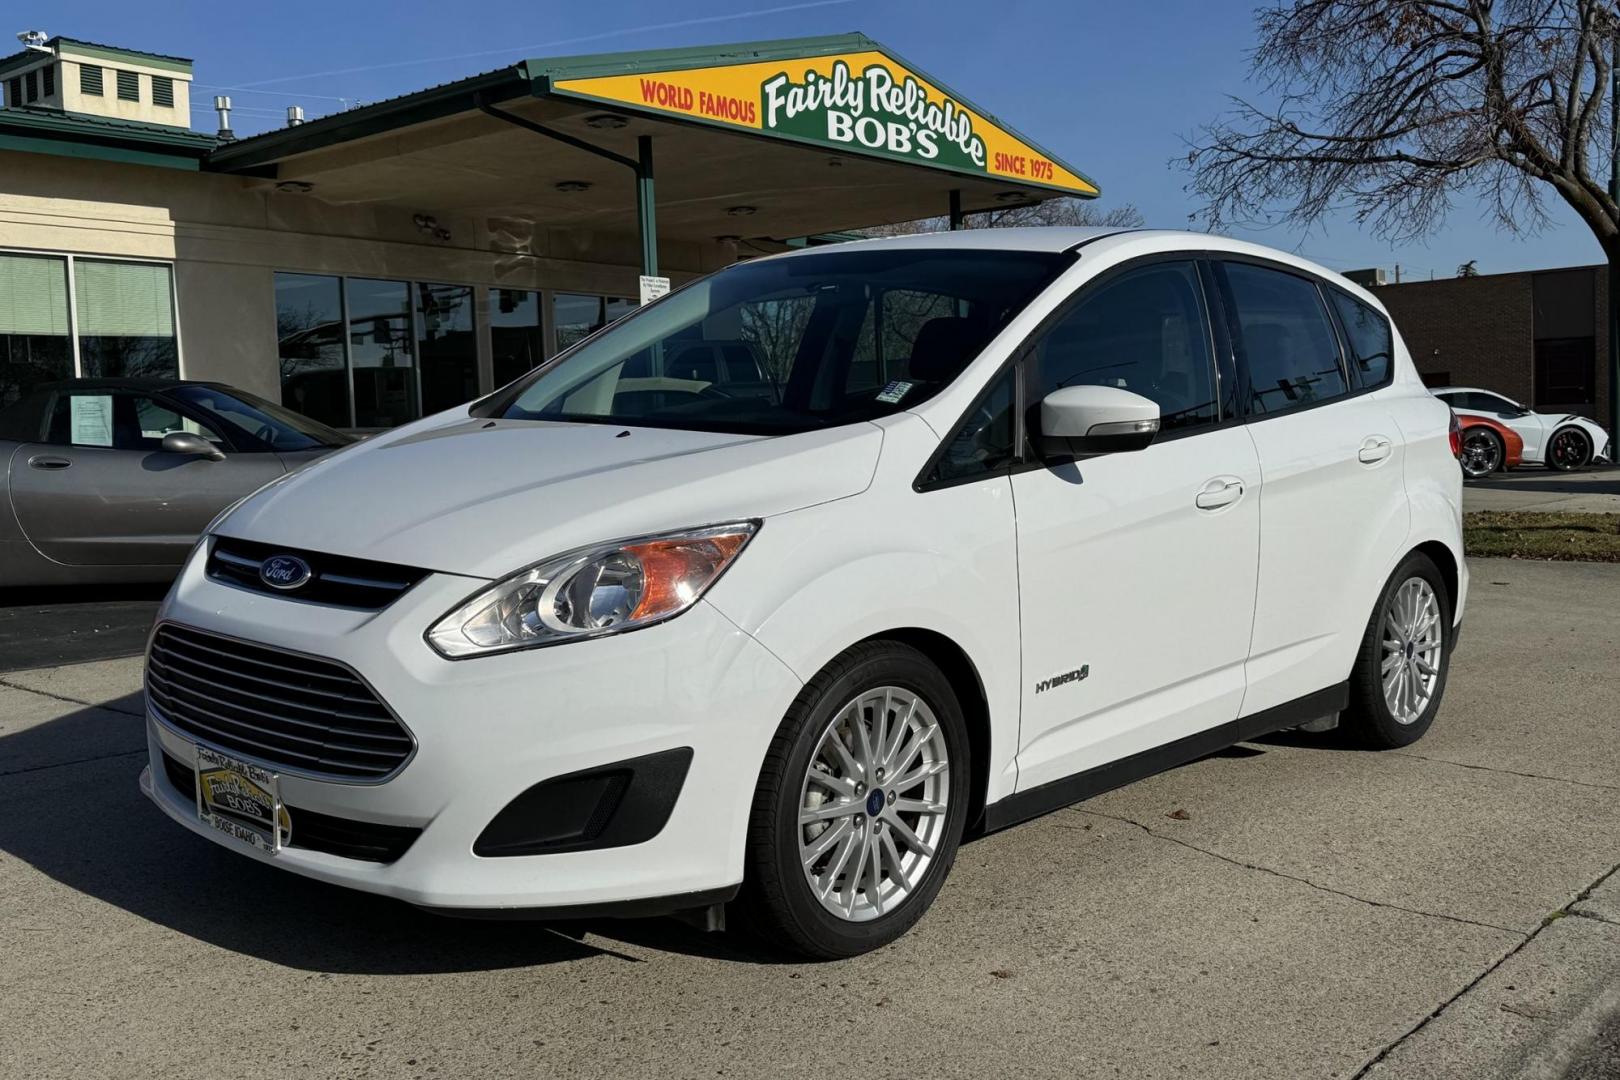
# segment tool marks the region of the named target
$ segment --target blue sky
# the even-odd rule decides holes
[[[195,127],[213,130],[212,95],[229,92],[237,109],[232,125],[242,135],[280,125],[287,104],[302,104],[311,117],[344,107],[344,101],[375,101],[529,57],[693,45],[854,31],[865,32],[1099,181],[1107,204],[1134,202],[1155,226],[1183,227],[1194,205],[1184,188],[1188,176],[1170,162],[1186,153],[1184,139],[1225,107],[1227,95],[1257,92],[1248,81],[1247,53],[1253,44],[1252,0],[1004,0],[970,4],[960,0],[690,0],[683,4],[622,0],[610,4],[490,0],[467,4],[424,3],[419,0],[283,0],[254,4],[184,1],[154,5],[102,0],[23,1],[8,5],[14,26],[196,59]],[[1344,219],[1306,235],[1285,228],[1233,231],[1259,242],[1299,252],[1336,269],[1401,264],[1403,277],[1448,276],[1470,258],[1485,273],[1602,261],[1599,246],[1573,214],[1555,205],[1553,226],[1530,238],[1503,234],[1473,201],[1459,201],[1441,232],[1424,243],[1390,247]]]

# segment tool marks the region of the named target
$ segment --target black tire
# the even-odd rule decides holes
[[[1370,749],[1392,749],[1407,746],[1419,740],[1428,731],[1441,704],[1447,682],[1453,642],[1452,602],[1440,571],[1428,556],[1415,551],[1400,564],[1382,589],[1367,624],[1350,678],[1350,700],[1340,727],[1350,741]],[[1440,611],[1440,636],[1438,674],[1430,699],[1417,718],[1405,724],[1397,720],[1385,697],[1381,667],[1384,656],[1383,643],[1390,602],[1400,588],[1415,577],[1426,582],[1437,600]]]
[[[1462,432],[1462,455],[1460,459],[1465,477],[1469,479],[1482,479],[1505,467],[1505,447],[1501,438],[1496,432],[1485,426],[1477,424],[1471,427],[1465,427]]]
[[[1571,424],[1557,429],[1548,442],[1545,458],[1548,468],[1558,471],[1570,471],[1584,467],[1592,462],[1593,446],[1590,436],[1578,426]]]
[[[951,868],[965,824],[972,766],[966,722],[948,680],[934,663],[917,650],[898,642],[878,641],[859,644],[842,653],[806,684],[786,714],[766,754],[752,808],[747,841],[744,886],[733,909],[743,927],[777,947],[811,958],[832,959],[854,956],[888,944],[909,930],[930,906]],[[933,712],[944,740],[949,764],[944,829],[921,878],[896,907],[867,922],[846,921],[827,910],[812,891],[801,861],[799,816],[801,792],[821,737],[842,711],[865,690],[897,686],[920,697]]]

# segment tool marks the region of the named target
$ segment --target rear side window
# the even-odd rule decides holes
[[[1160,405],[1162,429],[1167,432],[1215,424],[1218,418],[1210,343],[1197,268],[1193,262],[1161,262],[1129,270],[1084,291],[1079,301],[1040,337],[1033,351],[1034,401],[1066,385],[1102,385],[1122,388],[1149,398]]]
[[[1373,308],[1343,293],[1330,289],[1329,293],[1347,337],[1351,363],[1357,373],[1361,386],[1370,388],[1382,385],[1390,378],[1393,352],[1393,337],[1389,321]]]
[[[1222,264],[1230,294],[1236,343],[1248,366],[1251,415],[1272,415],[1344,395],[1347,390],[1336,339],[1317,286],[1305,277],[1252,264],[1231,262]]]

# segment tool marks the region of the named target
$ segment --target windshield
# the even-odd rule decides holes
[[[225,391],[208,385],[187,384],[171,388],[168,395],[194,407],[210,419],[218,422],[235,433],[241,433],[266,444],[271,450],[289,452],[342,446],[354,441],[351,437],[283,407],[238,390]]]
[[[763,434],[786,434],[876,418],[921,403],[951,382],[1007,322],[1073,259],[1068,253],[980,251],[830,249],[819,253],[741,264],[703,279],[592,337],[499,396],[484,414],[514,419],[594,422]]]

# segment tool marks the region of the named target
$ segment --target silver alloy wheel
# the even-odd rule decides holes
[[[1431,585],[1423,577],[1411,577],[1397,587],[1386,606],[1383,619],[1381,676],[1386,704],[1393,718],[1402,725],[1416,723],[1432,700],[1441,670],[1443,643],[1442,608]]]
[[[1500,466],[1503,451],[1497,436],[1487,428],[1473,427],[1465,433],[1462,445],[1462,468],[1469,478],[1480,478],[1494,473]]]
[[[920,885],[944,838],[950,785],[950,767],[944,733],[931,707],[914,692],[892,685],[864,691],[836,713],[818,740],[801,787],[799,829],[801,862],[810,888],[824,908],[841,919],[857,923],[875,919],[899,906]]]

